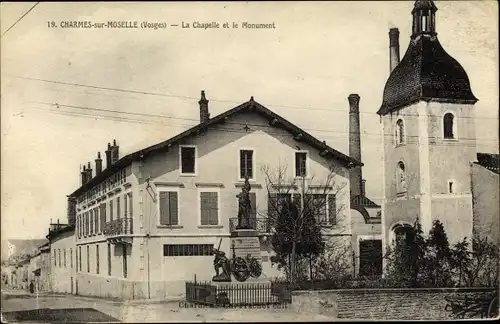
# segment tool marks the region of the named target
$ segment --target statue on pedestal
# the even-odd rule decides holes
[[[238,224],[235,229],[251,229],[250,222],[250,216],[251,208],[250,193],[251,187],[247,176],[245,176],[245,182],[243,187],[241,193],[236,196],[239,202],[238,220]]]

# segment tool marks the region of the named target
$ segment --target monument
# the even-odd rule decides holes
[[[247,176],[245,180],[241,193],[236,196],[239,202],[238,215],[238,223],[235,229],[231,234],[231,242],[232,258],[228,259],[224,252],[220,251],[221,240],[218,248],[213,250],[214,256],[214,265],[215,275],[211,280],[215,282],[231,282],[231,273],[236,280],[241,282],[246,281],[249,277],[258,278],[262,273],[260,243],[256,229],[252,228],[250,220],[251,212],[251,208],[250,193],[251,187]]]

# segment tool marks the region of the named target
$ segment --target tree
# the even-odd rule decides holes
[[[447,236],[443,225],[439,220],[435,220],[426,241],[426,254],[424,258],[424,267],[425,285],[432,287],[449,287],[453,286],[452,277],[452,263],[451,259],[452,255]]]
[[[268,194],[268,208],[267,213],[259,213],[266,219],[268,226],[273,228],[274,232],[272,240],[273,248],[276,254],[270,261],[277,263],[279,268],[284,268],[291,282],[296,280],[296,266],[304,259],[308,259],[310,275],[312,275],[313,262],[324,250],[325,245],[322,235],[321,226],[337,226],[341,221],[338,216],[342,214],[343,205],[339,206],[336,202],[336,195],[346,186],[348,182],[336,181],[338,173],[336,167],[330,167],[326,176],[320,181],[316,181],[315,177],[287,177],[287,168],[279,166],[274,170],[267,166],[263,166],[262,170],[265,176],[266,187]]]

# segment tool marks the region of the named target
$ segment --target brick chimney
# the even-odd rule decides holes
[[[86,172],[87,170],[87,182],[88,182],[93,178],[93,174],[90,162],[88,162],[87,168]]]
[[[356,160],[361,162],[361,152],[360,129],[360,125],[359,106],[360,96],[357,94],[350,94],[348,98],[350,108],[349,111],[349,156]],[[357,196],[362,194],[362,171],[360,166],[350,169],[350,191],[351,197]]]
[[[81,173],[81,184],[82,186],[86,184],[87,182],[87,175],[86,166],[84,165],[82,170]]]
[[[115,163],[119,160],[119,147],[116,142],[116,139],[114,139],[113,142],[113,146],[111,146],[111,165]]]
[[[204,90],[202,90],[201,93],[201,99],[199,100],[200,118],[200,123],[203,123],[209,120],[210,116],[208,109],[208,105],[209,101],[206,99]]]
[[[105,150],[106,158],[106,168],[109,168],[111,165],[111,145],[112,144],[108,143],[108,147],[106,151]]]
[[[100,174],[102,171],[102,161],[101,157],[100,152],[98,152],[97,157],[97,159],[95,159],[95,166],[96,172],[96,176]]]
[[[399,37],[399,33],[400,35],[398,28],[390,28],[389,34],[390,48],[389,46],[390,52],[390,71],[391,73],[398,64],[399,64],[400,60],[400,54]]]

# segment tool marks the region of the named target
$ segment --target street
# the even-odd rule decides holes
[[[216,321],[245,321],[256,322],[279,321],[330,321],[335,318],[322,315],[300,312],[290,309],[260,308],[249,309],[239,308],[220,309],[195,307],[197,308],[188,307],[182,302],[148,303],[144,301],[115,301],[69,295],[68,296],[41,294],[37,297],[26,292],[2,290],[1,308],[4,319],[9,320],[5,313],[16,311],[43,309],[59,310],[68,309],[68,314],[64,321],[83,322],[89,321],[100,322],[111,322],[115,321],[126,322],[174,322],[193,321],[197,322]],[[51,319],[41,316],[34,321],[45,322]],[[33,321],[33,319],[26,319],[18,317],[14,321]]]

